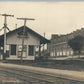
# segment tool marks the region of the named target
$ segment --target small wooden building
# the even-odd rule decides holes
[[[49,42],[49,40],[48,40],[39,34],[34,31],[28,27],[26,25],[25,30],[26,30],[25,33],[24,44],[23,55],[22,59],[25,60],[34,60],[35,58],[35,56],[39,56],[40,54],[40,52],[41,44],[45,44]],[[7,33],[7,39],[5,40],[7,40],[6,55],[6,59],[11,60],[20,60],[21,58],[22,46],[22,42],[23,32],[24,26],[21,27]],[[0,38],[0,55],[4,56],[3,55],[3,54],[4,46],[3,48],[4,42],[4,35],[1,35]]]

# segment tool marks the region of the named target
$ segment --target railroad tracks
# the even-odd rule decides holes
[[[42,73],[38,73],[30,71],[18,69],[12,68],[0,67],[0,72],[1,74],[0,75],[4,75],[5,73],[6,76],[15,78],[21,81],[21,82],[30,83],[47,83],[45,84],[50,83],[59,83],[57,82],[62,83],[71,83],[82,82],[80,81],[74,80],[61,77],[54,76],[48,75]],[[84,82],[83,81],[83,83],[84,83]]]

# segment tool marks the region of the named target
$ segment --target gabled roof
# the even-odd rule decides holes
[[[49,40],[48,40],[39,34],[28,27],[26,25],[25,30],[29,32],[33,35],[40,39],[40,44],[50,43],[49,42],[51,41]],[[22,27],[20,27],[14,30],[7,33],[7,35],[13,33],[14,32],[23,31],[24,27],[23,25]],[[3,43],[4,37],[3,39],[4,35],[1,35],[0,37],[0,41],[1,43],[1,39]]]

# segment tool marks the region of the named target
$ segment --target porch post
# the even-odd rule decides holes
[[[55,45],[55,57],[57,57],[57,50]]]
[[[41,55],[41,45],[39,45],[39,58]]]

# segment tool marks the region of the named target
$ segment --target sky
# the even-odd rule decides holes
[[[65,1],[64,2],[60,1],[49,1],[51,2],[45,1],[36,2],[32,1],[28,2],[28,1],[0,1],[0,14],[5,14],[3,13],[10,14],[14,15],[14,17],[7,17],[7,26],[8,26],[10,30],[12,30],[16,29],[16,25],[17,23],[17,28],[24,25],[24,22],[22,20],[18,20],[15,18],[33,18],[36,20],[34,21],[27,21],[26,25],[30,28],[42,35],[43,35],[45,31],[45,34],[46,38],[50,39],[52,33],[53,34],[63,34],[72,33],[70,32],[77,30],[75,29],[79,29],[84,28],[84,3],[83,1],[79,2],[73,1],[74,2],[68,1],[69,2]],[[3,26],[4,22],[4,17],[2,16],[0,16],[0,30]],[[0,34],[4,33],[2,32],[4,31],[0,31]]]

